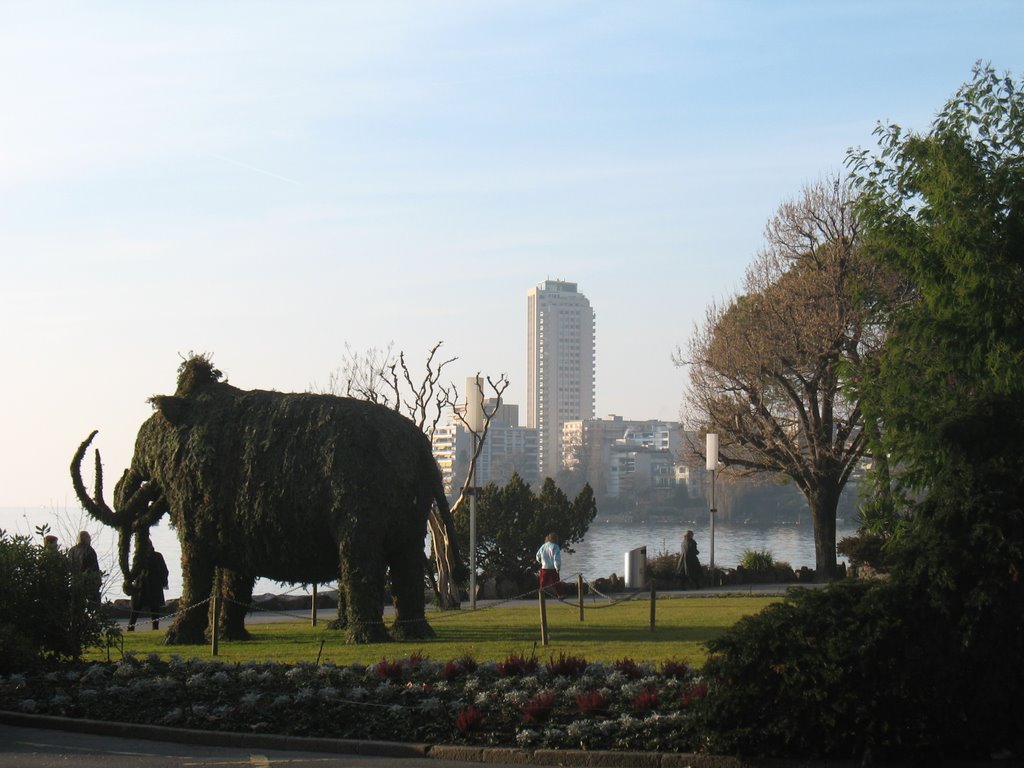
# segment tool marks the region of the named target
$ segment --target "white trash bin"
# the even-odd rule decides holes
[[[643,589],[646,585],[646,547],[639,547],[625,553],[624,560],[624,573],[625,587],[628,589]]]

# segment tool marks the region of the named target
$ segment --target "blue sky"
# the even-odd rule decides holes
[[[823,176],[842,171],[847,148],[874,145],[872,130],[880,120],[922,130],[980,59],[1022,77],[1024,3],[1003,2],[737,2],[272,2],[92,3],[7,1],[0,10],[0,301],[3,343],[0,507],[75,507],[66,468],[74,448],[94,428],[111,479],[129,462],[137,426],[151,413],[146,397],[172,391],[181,354],[206,351],[237,387],[302,391],[325,386],[346,352],[393,345],[418,362],[439,339],[459,361],[448,370],[459,385],[474,372],[511,377],[508,399],[525,407],[526,290],[548,277],[576,281],[597,313],[597,411],[635,418],[679,419],[685,373],[670,362],[712,300],[733,295],[762,241],[763,227],[778,205]]]

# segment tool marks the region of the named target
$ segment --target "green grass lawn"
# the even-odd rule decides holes
[[[318,660],[341,665],[356,663],[370,664],[417,654],[442,662],[469,654],[479,662],[503,660],[511,654],[536,655],[541,662],[563,654],[593,661],[614,661],[625,658],[656,663],[669,659],[684,661],[695,667],[703,666],[707,656],[703,643],[727,630],[741,618],[760,611],[779,597],[730,597],[658,598],[656,605],[656,627],[650,631],[650,600],[637,599],[605,607],[587,607],[581,623],[577,605],[547,601],[549,645],[541,644],[538,606],[503,605],[499,607],[428,613],[428,619],[438,636],[432,640],[358,645],[346,644],[344,633],[326,628],[334,612],[321,612],[319,625],[313,628],[308,620],[247,624],[254,639],[244,642],[220,642],[217,658],[226,662],[263,661],[293,662]],[[163,631],[144,630],[124,634],[124,651],[141,654],[156,653],[161,656],[210,657],[210,646],[163,646]],[[86,658],[107,659],[107,649],[93,649]],[[110,649],[111,658],[120,658],[120,649]]]

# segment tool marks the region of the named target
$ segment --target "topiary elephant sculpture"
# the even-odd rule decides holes
[[[355,643],[390,639],[383,621],[382,601],[389,572],[396,614],[392,634],[410,639],[434,636],[425,616],[424,541],[432,504],[454,543],[454,526],[429,440],[409,419],[383,406],[346,397],[241,390],[228,384],[206,356],[193,356],[181,364],[175,395],[151,397],[155,412],[139,429],[131,465],[115,488],[114,512],[102,500],[102,466],[97,452],[95,498],[90,498],[81,479],[80,464],[95,432],[77,449],[71,467],[76,493],[90,514],[121,529],[121,564],[128,582],[127,553],[129,534],[147,535],[150,527],[167,511],[181,543],[183,591],[177,615],[167,633],[166,643],[202,643],[209,625],[209,611],[201,606],[213,592],[219,570],[221,593],[228,598],[223,631],[227,637],[245,636],[244,617],[257,576],[293,583],[339,582],[339,620]],[[452,572],[458,571],[459,555],[452,549],[446,557]]]

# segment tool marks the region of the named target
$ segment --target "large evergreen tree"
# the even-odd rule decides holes
[[[538,570],[534,555],[547,534],[554,531],[564,551],[572,552],[572,545],[581,541],[597,513],[597,507],[592,489],[587,483],[573,501],[548,477],[537,494],[516,472],[504,487],[491,482],[481,490],[477,508],[477,565],[484,577],[505,578],[525,586]],[[454,512],[460,547],[469,552],[469,525],[467,504]]]

